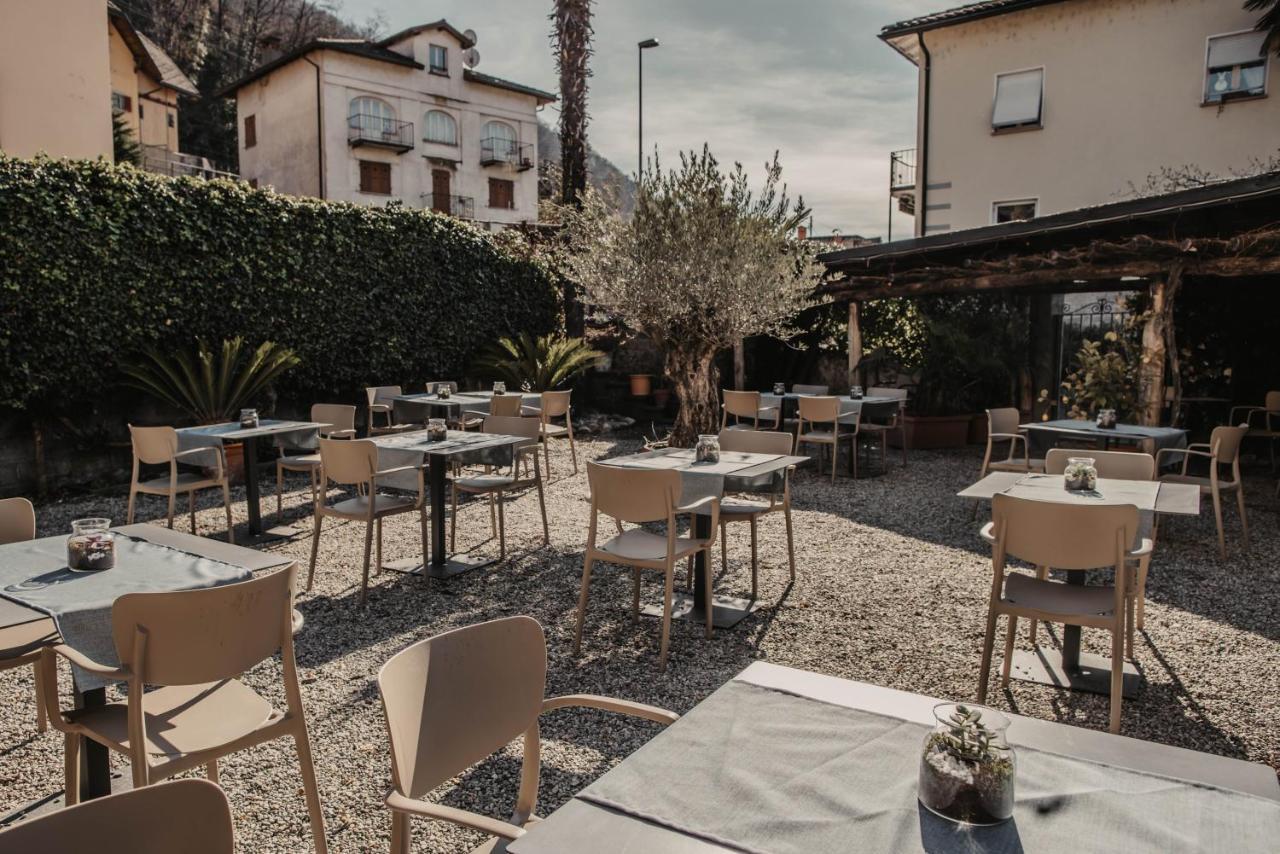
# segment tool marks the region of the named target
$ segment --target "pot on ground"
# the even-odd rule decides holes
[[[630,384],[630,394],[635,397],[643,397],[648,396],[651,392],[651,385],[652,375],[644,374],[633,374],[629,376]]]
[[[945,416],[922,416],[908,415],[904,416],[904,429],[906,445],[910,449],[934,449],[963,447],[968,443],[970,424],[973,416],[969,414]],[[900,446],[896,438],[896,433],[890,433],[891,441],[896,448]]]
[[[230,484],[240,484],[244,482],[245,478],[244,445],[240,443],[224,444],[225,457]]]

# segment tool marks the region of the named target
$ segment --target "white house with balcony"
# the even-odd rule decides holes
[[[440,211],[496,228],[537,219],[537,111],[556,99],[552,94],[476,71],[475,34],[459,31],[444,20],[413,27],[379,41],[321,38],[266,63],[223,91],[236,99],[240,174],[252,184],[291,194],[381,205],[394,198],[407,205]]]

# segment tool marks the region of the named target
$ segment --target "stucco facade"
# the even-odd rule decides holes
[[[1272,54],[1264,69],[1265,92],[1217,103],[1205,103],[1209,38],[1252,30],[1258,14],[1242,10],[1241,3],[1222,0],[1070,0],[885,37],[920,67],[915,206],[917,236],[992,224],[996,202],[1033,202],[1036,216],[1121,200],[1161,169],[1189,166],[1225,177],[1275,155],[1280,145],[1280,61]],[[997,75],[1038,69],[1042,80],[1040,121],[1023,127],[992,130]],[[921,174],[926,184],[921,206]]]
[[[247,180],[286,193],[369,204],[384,204],[393,198],[413,207],[443,209],[494,226],[537,220],[537,110],[552,97],[505,81],[480,82],[464,70],[462,51],[471,45],[441,21],[442,26],[419,27],[358,53],[323,39],[295,56],[283,58],[235,86],[240,175]],[[394,145],[375,139],[381,133],[353,134],[350,119],[355,99],[372,98],[391,111],[382,118]],[[485,163],[481,145],[490,121],[509,126],[524,157]],[[430,110],[446,114],[456,127],[455,145],[427,139],[427,114]],[[446,51],[446,69],[432,69],[431,46]],[[502,205],[492,205],[491,180],[511,184],[500,188]],[[380,169],[376,192],[362,177],[370,168]],[[389,171],[389,188],[381,182]]]

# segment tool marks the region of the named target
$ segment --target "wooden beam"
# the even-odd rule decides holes
[[[860,304],[856,301],[850,301],[848,309],[847,334],[848,356],[848,365],[847,369],[849,386],[859,385],[857,374],[857,370],[863,356],[863,347],[862,332],[860,326]]]
[[[1150,285],[1151,306],[1143,329],[1141,359],[1138,367],[1139,383],[1139,422],[1145,426],[1159,426],[1165,398],[1165,373],[1169,352],[1169,345],[1172,340],[1173,309],[1176,295],[1180,286],[1183,272],[1180,265],[1175,265],[1166,276],[1152,281]]]

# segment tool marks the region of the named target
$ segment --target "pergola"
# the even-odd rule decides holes
[[[1175,407],[1180,396],[1178,356],[1174,341],[1173,311],[1180,288],[1209,286],[1222,281],[1280,277],[1280,171],[1037,218],[828,253],[819,257],[830,271],[821,293],[835,301],[848,303],[849,374],[851,381],[862,355],[859,302],[890,297],[1013,291],[1036,295],[1032,310],[1033,338],[1041,346],[1049,346],[1044,335],[1035,336],[1035,325],[1051,323],[1050,295],[1057,293],[1150,289],[1151,309],[1143,330],[1140,375],[1140,406],[1142,423],[1157,424],[1165,401],[1165,366],[1170,364]]]

